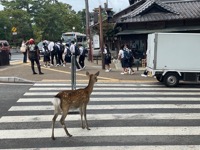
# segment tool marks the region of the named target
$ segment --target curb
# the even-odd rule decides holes
[[[35,83],[35,81],[27,80],[22,78],[16,77],[0,77],[0,82],[14,83]]]

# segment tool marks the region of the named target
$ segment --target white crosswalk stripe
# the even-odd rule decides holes
[[[67,116],[66,121],[69,132],[73,135],[72,139],[67,137],[59,122],[60,116],[57,119],[55,133],[56,141],[50,140],[51,132],[51,126],[53,114],[53,105],[50,103],[54,96],[61,90],[70,90],[70,84],[44,83],[35,83],[17,102],[17,103],[8,110],[8,114],[0,118],[0,148],[7,149],[48,149],[52,150],[56,149],[83,150],[97,150],[101,149],[118,150],[126,149],[135,150],[173,150],[200,149],[200,96],[200,88],[196,87],[187,87],[167,88],[162,85],[133,83],[129,84],[117,83],[119,84],[103,84],[99,83],[95,85],[87,110],[87,116],[89,125],[91,129],[90,131],[81,129],[80,124],[80,116],[77,110]],[[87,84],[77,84],[77,88],[85,87]],[[6,146],[7,141],[12,142],[12,148]],[[22,141],[23,145],[18,144]]]

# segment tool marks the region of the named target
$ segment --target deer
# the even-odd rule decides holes
[[[97,76],[99,76],[99,70],[97,73],[93,74],[90,74],[87,70],[86,75],[88,78],[89,76],[89,81],[88,85],[84,88],[82,88],[75,90],[65,90],[61,91],[56,95],[55,95],[53,100],[52,101],[54,108],[54,115],[52,119],[52,137],[51,135],[52,140],[55,140],[54,133],[55,122],[58,115],[62,115],[60,121],[61,124],[64,130],[68,137],[69,137],[73,136],[69,133],[65,124],[65,119],[67,116],[69,109],[78,109],[79,107],[79,111],[81,116],[81,123],[82,129],[85,129],[90,130],[89,126],[88,125],[86,113],[87,106],[90,100],[90,96],[93,90],[94,85],[97,81]],[[83,119],[83,115],[84,117],[84,122]]]

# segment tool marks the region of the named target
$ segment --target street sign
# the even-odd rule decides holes
[[[17,28],[16,27],[12,27],[11,31],[13,32],[13,33],[17,31]]]
[[[17,35],[17,32],[13,32],[13,35]]]
[[[99,48],[100,46],[99,35],[94,35],[93,38],[93,47],[95,48]]]

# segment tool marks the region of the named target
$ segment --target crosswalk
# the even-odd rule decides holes
[[[110,84],[99,83],[95,84],[94,88],[87,111],[87,115],[90,131],[81,129],[80,115],[77,109],[70,112],[66,119],[66,124],[70,133],[74,137],[68,138],[59,122],[60,116],[57,119],[55,131],[56,141],[51,140],[51,128],[53,113],[53,106],[50,102],[55,94],[62,90],[71,89],[70,84],[48,83],[36,83],[19,99],[17,100],[16,104],[9,109],[7,115],[0,118],[0,149],[28,149],[33,150],[37,149],[46,150],[60,150],[64,149],[75,150],[100,150],[104,149],[113,150],[122,150],[126,149],[131,150],[200,150],[200,87],[187,87],[167,88],[161,84],[129,83],[114,83]],[[86,86],[86,84],[77,84],[77,88],[81,88]]]

